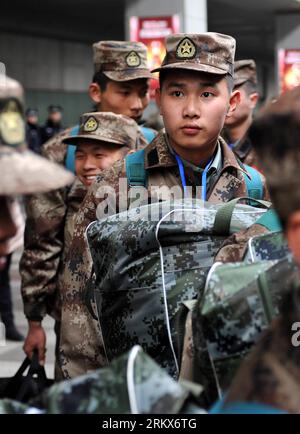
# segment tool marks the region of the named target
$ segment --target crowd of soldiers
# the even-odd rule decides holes
[[[95,71],[89,89],[89,95],[97,110],[82,114],[78,125],[62,131],[44,144],[41,157],[26,151],[23,115],[23,98],[21,86],[7,78],[5,86],[0,89],[0,162],[1,172],[0,255],[5,256],[5,242],[15,231],[10,211],[14,195],[25,195],[26,215],[24,249],[20,263],[21,290],[28,327],[24,350],[29,359],[37,349],[39,362],[44,365],[46,356],[46,336],[43,326],[45,315],[51,315],[55,320],[56,345],[55,362],[55,382],[70,380],[105,367],[108,363],[100,322],[91,315],[86,303],[86,292],[94,283],[93,264],[85,233],[90,223],[106,215],[100,213],[108,203],[101,191],[108,186],[114,191],[114,214],[132,207],[132,190],[144,183],[148,204],[161,200],[154,187],[167,187],[164,200],[171,200],[175,187],[194,198],[200,193],[203,201],[218,204],[249,196],[249,181],[258,177],[261,188],[259,194],[250,198],[266,201],[272,200],[295,260],[300,260],[299,242],[300,214],[298,203],[298,151],[297,140],[300,127],[299,104],[299,88],[287,93],[263,108],[252,125],[253,113],[259,98],[255,61],[250,59],[235,61],[236,41],[231,36],[209,32],[201,34],[175,34],[166,38],[166,54],[161,66],[154,71],[159,73],[159,86],[156,93],[156,101],[165,126],[161,131],[154,131],[139,124],[148,102],[149,79],[153,78],[147,66],[147,48],[139,42],[101,41],[93,45]],[[298,285],[294,282],[281,313],[272,323],[240,368],[222,404],[224,408],[235,402],[261,403],[276,411],[299,413],[299,351],[290,344],[291,325],[299,320]],[[214,260],[224,262],[241,262],[249,238],[269,232],[265,226],[255,223],[242,231],[232,234],[219,249]],[[128,166],[129,156],[133,158],[135,167]],[[127,180],[125,189],[120,185],[120,180]],[[142,163],[136,159],[142,154]]]

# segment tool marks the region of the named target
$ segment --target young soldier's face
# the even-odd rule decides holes
[[[252,118],[252,114],[258,100],[258,93],[249,94],[244,86],[240,86],[238,89],[240,93],[240,101],[235,110],[230,117],[226,118],[225,126],[230,127],[235,127],[240,125],[247,121],[249,117]]]
[[[235,109],[238,98],[229,93],[228,85],[225,77],[199,72],[175,69],[167,73],[161,88],[157,93],[157,100],[171,144],[174,149],[179,155],[188,160],[193,161],[189,157],[193,154],[199,154],[199,160],[209,157],[214,150],[219,134],[223,127],[226,115]]]
[[[124,82],[109,81],[105,90],[100,92],[100,103],[101,111],[125,115],[133,119],[138,122],[141,118],[145,109],[149,103],[149,93],[148,95],[149,85],[147,79],[137,79]]]
[[[76,147],[75,158],[75,171],[77,176],[84,185],[88,187],[93,183],[96,177],[101,171],[110,167],[117,161],[124,157],[124,149],[115,144],[108,144],[106,141],[99,144],[82,142]]]

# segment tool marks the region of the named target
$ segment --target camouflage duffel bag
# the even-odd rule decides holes
[[[261,333],[278,313],[282,297],[299,270],[298,266],[290,257],[277,261],[262,261],[251,264],[242,263],[226,264],[216,263],[209,273],[203,297],[197,303],[192,313],[192,322],[194,346],[194,381],[199,382],[203,385],[208,403],[212,403],[226,391],[229,386],[238,367],[249,351],[259,338]]]
[[[288,246],[288,244],[283,232],[271,232],[263,235],[252,237],[248,242],[246,251],[243,260],[249,263],[258,262],[264,260],[280,260],[292,255],[292,254]]]
[[[0,414],[34,413],[55,414],[187,414],[206,413],[199,405],[202,387],[187,383],[180,384],[175,381],[148,356],[142,351],[141,347],[135,346],[128,353],[113,361],[110,366],[76,378],[58,383],[48,389],[38,397],[30,401],[28,406],[15,401],[7,400],[0,400]]]
[[[91,223],[87,230],[87,237],[93,261],[95,280],[93,297],[96,305],[108,362],[127,351],[134,345],[141,345],[145,351],[172,375],[178,376],[178,365],[176,345],[177,338],[173,319],[182,301],[197,297],[204,287],[207,273],[212,264],[216,252],[229,234],[251,225],[266,210],[236,203],[237,199],[226,204],[212,204],[198,200],[186,199],[182,201],[166,202],[159,202],[137,208]]]

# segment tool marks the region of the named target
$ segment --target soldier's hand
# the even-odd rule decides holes
[[[43,365],[45,364],[46,342],[46,335],[44,329],[39,321],[29,321],[29,328],[27,336],[24,344],[23,349],[27,356],[31,359],[33,354],[33,350],[36,349],[38,350],[39,363]]]

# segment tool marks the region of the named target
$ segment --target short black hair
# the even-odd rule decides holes
[[[48,106],[48,113],[50,114],[58,112],[62,113],[63,112],[63,108],[59,105],[54,105],[52,104]]]
[[[228,74],[226,74],[226,79],[229,92],[230,94],[233,91],[234,87],[234,79],[232,75]]]
[[[228,89],[230,94],[232,92],[234,85],[234,81],[233,77],[229,74],[226,74],[225,78],[226,78]],[[161,70],[159,73],[159,83],[160,89],[161,89],[166,78],[167,74],[170,71],[166,70]],[[220,76],[220,79],[224,77],[222,76]]]
[[[25,113],[26,116],[38,116],[38,109],[36,108],[29,108],[31,107],[27,108],[26,112]]]
[[[113,81],[105,75],[102,71],[99,71],[94,73],[92,80],[93,83],[97,83],[102,91],[104,92],[106,90],[108,82]]]
[[[238,86],[234,87],[234,90],[239,90],[237,89],[243,88],[248,96],[249,96],[254,93],[256,93],[258,92],[258,88],[257,84],[250,80],[249,80],[244,83],[240,84],[242,85],[236,85]]]

